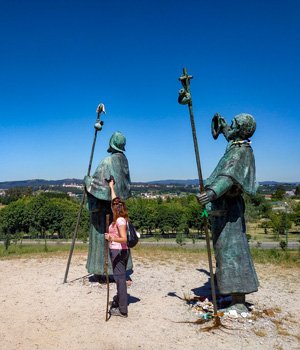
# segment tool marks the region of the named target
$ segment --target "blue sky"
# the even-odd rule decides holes
[[[95,110],[100,101],[106,105],[107,115],[102,118],[105,124],[98,136],[92,170],[106,154],[109,137],[117,129],[127,136],[127,152],[133,181],[197,178],[197,173],[187,106],[177,104],[178,91],[181,87],[178,79],[184,66],[194,77],[191,84],[196,125],[203,173],[204,177],[208,177],[224,152],[226,141],[220,137],[216,142],[211,136],[210,125],[213,114],[219,111],[229,122],[237,113],[248,112],[257,120],[257,130],[251,141],[256,158],[257,180],[300,181],[299,94],[299,80],[300,32],[299,28],[300,4],[297,0],[207,1],[130,0],[126,1],[66,0],[0,0],[0,30],[1,34],[0,71],[0,153],[0,181],[22,180],[37,178],[49,179],[82,178],[86,175],[94,131],[93,126],[96,116]]]

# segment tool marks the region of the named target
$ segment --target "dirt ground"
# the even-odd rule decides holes
[[[195,349],[200,347],[223,349],[300,349],[300,291],[299,284],[300,270],[278,268],[273,265],[256,265],[261,285],[259,291],[249,296],[247,301],[254,304],[255,310],[260,311],[248,317],[235,319],[227,318],[221,321],[227,326],[208,332],[203,331],[204,326],[184,322],[197,320],[194,312],[182,298],[184,294],[192,292],[198,295],[205,295],[208,291],[207,263],[205,260],[194,263],[183,260],[177,261],[151,261],[151,257],[134,258],[134,272],[132,276],[133,284],[128,288],[129,298],[129,315],[127,319],[112,317],[107,323],[105,319],[106,299],[106,285],[89,281],[85,267],[86,254],[77,253],[73,257],[67,285],[62,283],[66,265],[67,254],[45,258],[12,259],[0,261],[0,304],[1,308],[0,329],[0,349],[6,350],[61,349],[84,350],[105,349]],[[110,286],[110,296],[114,295],[115,285],[113,282]]]

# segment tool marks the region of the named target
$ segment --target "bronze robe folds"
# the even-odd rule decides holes
[[[104,275],[104,265],[105,243],[104,232],[105,234],[106,215],[109,214],[112,222],[111,199],[111,192],[107,180],[109,180],[110,176],[113,176],[115,180],[115,191],[117,196],[124,200],[128,199],[131,195],[130,186],[130,177],[128,163],[126,156],[120,152],[115,152],[102,160],[92,177],[85,177],[85,183],[88,201],[88,208],[90,212],[91,226],[89,236],[89,247],[87,264],[86,266],[89,273],[100,275]],[[132,269],[132,261],[130,255],[127,266],[127,270]],[[112,274],[112,268],[110,258],[109,259],[109,274]]]
[[[230,142],[224,155],[211,175],[207,180],[205,185],[206,189],[212,189],[216,194],[218,198],[211,202],[211,211],[210,218],[216,262],[216,275],[218,288],[221,294],[245,294],[257,291],[259,285],[246,236],[245,218],[244,217],[245,207],[242,193],[255,194],[256,190],[255,177],[255,162],[252,149],[249,143],[242,144]]]

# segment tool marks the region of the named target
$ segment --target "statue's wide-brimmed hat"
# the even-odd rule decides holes
[[[236,115],[234,118],[235,121],[239,128],[239,136],[244,139],[247,139],[251,137],[254,133],[256,129],[256,122],[253,116],[249,114],[243,113],[242,114]]]
[[[121,132],[117,131],[115,132],[114,132],[110,139],[109,144],[108,152],[112,152],[114,150],[121,152],[123,152],[125,151],[126,139],[124,135]]]

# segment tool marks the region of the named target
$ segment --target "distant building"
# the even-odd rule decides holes
[[[293,190],[287,191],[286,190],[285,195],[291,197],[291,196],[295,196],[295,194],[296,190],[294,188]]]
[[[272,194],[265,194],[263,195],[266,200],[271,200],[272,198]]]
[[[73,188],[83,189],[84,186],[80,184],[81,185],[75,184],[77,183],[65,184],[65,182],[62,186],[62,187]]]
[[[71,197],[77,197],[75,196],[77,195],[72,192],[67,192],[68,196]]]
[[[277,201],[279,202],[273,202],[272,205],[272,210],[278,212],[288,212],[286,213],[290,212],[288,204],[285,202]]]

